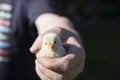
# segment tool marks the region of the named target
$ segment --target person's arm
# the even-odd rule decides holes
[[[67,55],[63,57],[59,58],[51,59],[46,58],[36,59],[35,63],[36,67],[36,71],[38,75],[42,80],[46,80],[50,79],[55,80],[71,80],[76,77],[79,73],[83,71],[85,60],[85,53],[83,48],[80,42],[80,40],[77,33],[73,28],[73,26],[68,18],[56,15],[57,14],[50,13],[46,13],[41,15],[35,20],[35,24],[37,28],[38,32],[38,37],[30,49],[32,53],[37,53],[38,50],[40,50],[40,46],[41,36],[44,36],[45,33],[54,32],[58,33],[64,41],[66,45],[64,46],[67,50]]]

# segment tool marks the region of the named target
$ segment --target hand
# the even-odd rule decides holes
[[[85,62],[85,53],[78,36],[76,35],[78,34],[72,33],[72,32],[62,28],[58,27],[56,29],[52,29],[47,32],[47,33],[50,32],[55,32],[59,34],[63,42],[63,44],[67,52],[67,55],[63,57],[59,58],[49,59],[51,58],[44,58],[36,59],[35,62],[36,67],[36,71],[39,77],[43,80],[71,80],[76,77],[79,73],[83,71],[84,66]],[[40,45],[37,45],[41,43],[42,35],[43,37],[45,33],[43,34],[38,37],[33,45],[30,50],[31,50],[32,53],[35,53],[39,51],[40,49]]]

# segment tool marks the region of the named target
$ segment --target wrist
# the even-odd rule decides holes
[[[39,35],[44,33],[48,31],[57,27],[61,27],[68,30],[73,32],[76,33],[76,31],[74,30],[72,22],[67,18],[62,16],[57,15],[52,13],[46,13],[44,14],[43,14],[39,16],[38,17],[35,22],[36,28],[37,26],[38,33]]]

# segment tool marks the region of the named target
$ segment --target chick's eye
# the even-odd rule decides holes
[[[56,41],[54,41],[54,44],[56,44]]]

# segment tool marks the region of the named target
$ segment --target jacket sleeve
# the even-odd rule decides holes
[[[27,13],[28,19],[31,25],[32,24],[33,24],[36,18],[40,15],[44,13],[50,12],[55,13],[57,13],[58,12],[56,8],[55,1],[57,0],[28,0],[28,5],[27,9],[28,7],[27,11],[28,9]]]

